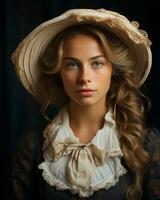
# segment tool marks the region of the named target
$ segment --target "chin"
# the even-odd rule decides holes
[[[85,106],[83,107],[89,106],[93,106],[99,103],[96,101],[94,101],[90,99],[84,99],[82,100],[78,100],[74,101],[75,105],[76,103],[78,107],[78,105],[81,106]]]

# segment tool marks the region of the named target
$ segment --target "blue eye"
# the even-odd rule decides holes
[[[65,66],[66,68],[71,69],[76,69],[78,67],[77,63],[67,63]]]
[[[101,68],[103,65],[103,63],[98,61],[94,61],[96,62],[93,62],[92,66],[95,68]]]

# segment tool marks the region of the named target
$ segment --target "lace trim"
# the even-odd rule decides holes
[[[45,161],[38,166],[39,169],[43,169],[42,175],[44,179],[48,184],[53,185],[58,189],[61,190],[69,189],[73,194],[78,193],[80,197],[87,197],[93,194],[93,192],[103,188],[107,189],[115,185],[119,181],[119,177],[127,172],[125,168],[121,165],[120,158],[123,154],[119,145],[118,135],[116,131],[115,122],[113,119],[111,111],[105,114],[105,124],[104,126],[90,143],[86,144],[79,143],[79,138],[75,137],[71,131],[69,125],[69,120],[67,110],[65,106],[61,111],[44,130],[44,137],[43,154]],[[66,166],[63,172],[59,169],[59,164],[55,162],[65,156],[67,156],[68,161],[62,161]],[[107,143],[103,147],[95,142],[97,138],[99,142],[100,132],[103,138],[105,133]],[[103,173],[105,166],[108,171],[106,175],[102,178],[96,180],[95,173]],[[63,173],[66,174],[61,177],[62,180],[59,180],[59,177],[55,178],[57,173]],[[110,177],[110,182],[108,181]]]
[[[57,179],[53,174],[51,177],[48,171],[45,166],[45,163],[41,163],[38,167],[39,169],[43,169],[43,171],[42,175],[44,179],[49,185],[54,186],[55,186],[57,190],[64,190],[69,189],[72,194],[76,194],[79,193],[79,197],[84,198],[84,197],[88,197],[92,195],[93,195],[94,192],[100,190],[98,189],[103,189],[103,188],[107,190],[108,189],[114,186],[119,182],[119,178],[123,175],[127,173],[127,171],[122,165],[121,168],[116,173],[115,177],[109,182],[107,182],[107,180],[102,181],[98,182],[95,184],[91,184],[84,188],[85,189],[75,186],[77,185],[68,185],[61,181]]]

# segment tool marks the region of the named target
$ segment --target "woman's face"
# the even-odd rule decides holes
[[[106,105],[106,95],[109,89],[111,80],[112,69],[112,65],[105,55],[103,48],[93,37],[83,34],[79,34],[65,41],[63,48],[63,56],[62,65],[60,71],[61,77],[63,82],[64,88],[72,103],[75,103],[82,106],[100,105],[101,104]]]

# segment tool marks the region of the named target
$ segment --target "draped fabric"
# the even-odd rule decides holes
[[[153,43],[152,49],[153,53],[153,66],[151,74],[146,84],[149,89],[147,94],[152,100],[152,111],[148,118],[148,123],[160,129],[160,109],[159,105],[160,99],[160,86],[159,81],[160,67],[159,53],[160,43],[158,42],[160,33],[157,27],[158,26],[156,22],[158,17],[159,9],[155,2],[151,1],[139,0],[79,0],[21,0],[6,0],[0,2],[0,22],[1,26],[0,37],[0,118],[1,136],[0,145],[1,161],[0,159],[1,166],[0,171],[1,199],[11,199],[12,194],[11,191],[11,171],[12,159],[18,139],[24,130],[38,126],[43,122],[42,117],[39,113],[40,107],[24,89],[21,85],[16,76],[10,58],[13,51],[21,40],[34,28],[39,24],[44,21],[60,14],[67,9],[76,8],[102,8],[111,9],[119,12],[127,16],[131,20],[138,20],[141,28],[147,31]]]
[[[59,190],[64,190],[68,189],[74,194],[78,193],[80,197],[88,197],[93,195],[94,191],[104,188],[107,190],[112,187],[116,185],[119,181],[120,177],[127,173],[127,171],[121,163],[121,158],[124,157],[120,147],[118,134],[113,117],[111,109],[106,113],[104,117],[104,124],[102,128],[98,130],[94,136],[89,143],[85,144],[80,141],[78,137],[76,137],[69,124],[69,117],[67,107],[64,107],[59,113],[45,129],[43,133],[45,139],[43,145],[44,159],[42,163],[37,167],[43,170],[42,176],[46,182],[52,186],[54,186]]]

